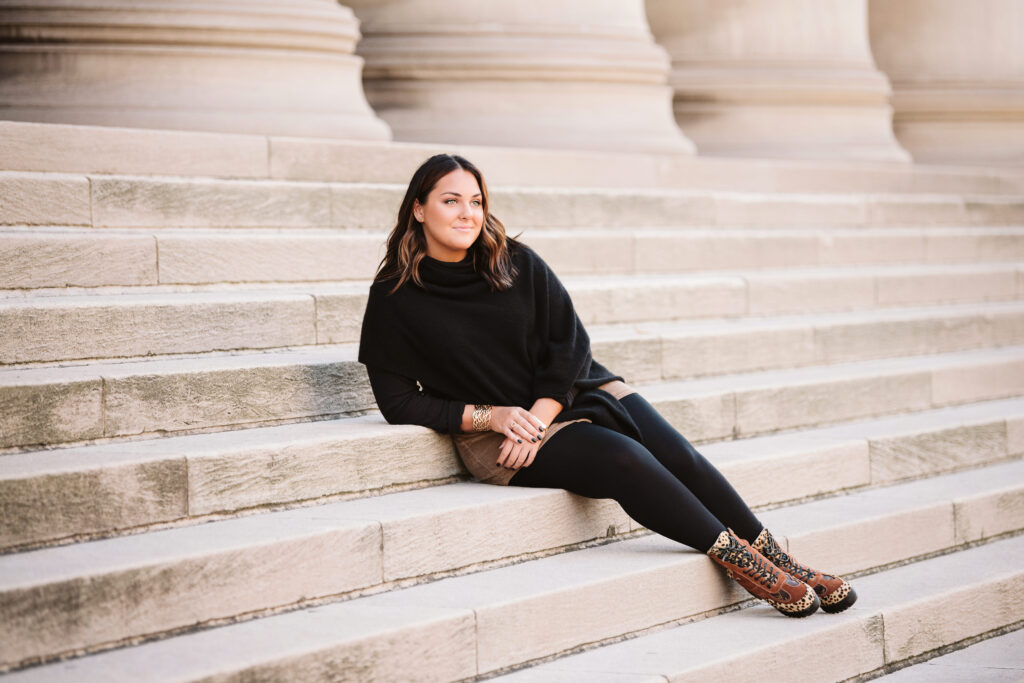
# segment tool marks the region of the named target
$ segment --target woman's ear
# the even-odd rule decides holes
[[[412,213],[414,218],[418,221],[422,223],[423,221],[423,208],[418,199],[414,199],[413,209]]]

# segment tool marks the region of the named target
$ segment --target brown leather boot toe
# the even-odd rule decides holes
[[[734,534],[730,529],[722,532],[716,542],[707,553],[712,560],[725,568],[728,576],[736,581],[751,594],[763,600],[785,615],[792,617],[803,617],[811,614],[818,609],[820,601],[816,593],[806,584],[778,568],[748,543]]]
[[[768,530],[763,529],[752,546],[781,569],[811,586],[820,598],[822,610],[829,613],[843,612],[857,601],[857,594],[849,583],[840,577],[824,573],[801,564],[783,550]]]

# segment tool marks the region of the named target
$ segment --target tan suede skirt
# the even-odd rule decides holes
[[[465,466],[476,479],[484,483],[499,485],[507,485],[517,470],[509,469],[498,465],[499,447],[506,437],[494,431],[464,433],[453,435],[453,440],[460,458]],[[614,380],[597,388],[610,394],[618,400],[636,392],[633,388],[621,381]],[[545,430],[538,451],[538,458],[546,444],[563,428],[575,422],[591,422],[587,419],[580,419],[554,423]]]

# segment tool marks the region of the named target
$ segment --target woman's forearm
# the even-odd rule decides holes
[[[550,426],[555,418],[562,410],[562,405],[556,400],[549,398],[541,398],[536,400],[530,410],[530,412],[542,421],[545,426]]]

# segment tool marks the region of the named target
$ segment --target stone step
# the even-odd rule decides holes
[[[885,683],[931,683],[938,680],[947,683],[976,683],[982,681],[990,683],[1018,683],[1024,679],[1024,627],[1006,634],[990,638],[956,651],[890,673],[880,678]]]
[[[150,288],[103,293],[78,292],[63,295],[56,289],[28,293],[0,292],[0,326],[11,333],[0,341],[0,364],[154,355],[357,342],[369,282],[344,284],[296,285],[278,291],[233,289],[184,291],[154,291]],[[708,275],[571,277],[565,283],[585,324],[642,323],[681,319],[870,309],[903,305],[1024,299],[1024,266],[1015,263],[959,266],[893,267],[872,269],[815,269]]]
[[[78,287],[371,280],[383,253],[386,232],[346,230],[166,229],[162,230],[35,228],[22,226],[0,229],[0,290],[74,286]],[[621,228],[617,229],[529,230],[522,239],[538,251],[560,276],[673,273],[726,270],[914,264],[1018,263],[1024,260],[1024,228],[842,229],[678,229]]]
[[[0,158],[4,158],[4,170],[71,173],[194,176],[359,182],[406,183],[417,166],[431,154],[460,153],[478,165],[492,185],[680,187],[756,191],[923,193],[1024,193],[1024,176],[1012,169],[952,167],[816,161],[738,159],[540,149],[320,139],[0,121]]]
[[[377,229],[392,224],[406,188],[404,183],[341,183],[263,179],[228,179],[0,171],[0,225],[74,225],[101,228],[147,227],[168,228],[322,228]],[[657,188],[565,188],[500,186],[490,192],[492,211],[513,231],[527,227],[564,228],[584,225],[592,227],[721,226],[839,228],[914,226],[1007,226],[1024,224],[1024,195],[892,194],[757,193]]]
[[[69,672],[89,678],[109,666],[123,671],[136,658],[152,660],[153,653],[169,650],[185,653],[176,674],[194,665],[257,678],[296,655],[290,634],[304,633],[305,655],[315,660],[327,655],[361,663],[361,679],[394,680],[391,658],[358,661],[359,651],[382,652],[399,630],[407,651],[422,652],[436,648],[471,667],[449,678],[479,675],[724,607],[747,597],[725,579],[704,556],[658,536],[648,536],[273,617],[201,632],[35,671],[39,674]],[[224,588],[207,600],[211,585],[226,585],[222,567],[200,568],[198,554],[189,542],[157,537],[166,532],[0,558],[5,565],[2,598],[14,618],[4,624],[2,659],[9,664],[75,647],[87,647],[215,618],[218,612],[295,596],[309,598],[338,591],[338,584],[357,573],[337,571],[341,557],[365,559],[374,547],[375,524],[364,532],[370,539],[360,553],[351,553],[354,541],[337,537],[308,553],[292,549],[288,582],[277,574],[284,561],[268,562],[260,558],[273,554],[259,539],[248,539],[256,556],[247,563],[240,548],[246,532],[228,533],[226,528],[249,519],[190,528],[190,533],[220,527],[218,547],[232,554],[234,597]],[[901,562],[1024,528],[1024,460],[763,513],[765,524],[785,532],[789,549],[811,565],[827,558],[831,570],[846,573]],[[983,558],[971,574],[986,584],[1018,562],[1024,539],[1012,539],[949,556]],[[246,662],[196,657],[216,641],[222,652],[234,651],[229,642],[275,632],[275,647],[249,647]],[[881,605],[879,580],[859,579],[856,587],[866,605]],[[1024,616],[1016,601],[1005,601],[1002,610],[982,610],[989,617]],[[372,614],[387,615],[391,637],[366,623]],[[323,618],[365,625],[359,630],[326,628]],[[813,619],[814,624],[839,621],[867,611],[859,605],[844,616]],[[781,619],[771,608],[759,606],[744,612],[772,618]],[[430,550],[418,546],[404,553],[421,561]],[[192,565],[179,581],[168,564]],[[349,553],[327,553],[324,549],[348,541]],[[320,530],[308,517],[302,525],[308,537]],[[110,547],[130,541],[140,548],[137,553]],[[1024,578],[1024,568],[1015,566],[1008,580]],[[292,679],[309,664],[293,662]],[[330,515],[325,505],[317,518],[325,526]],[[306,636],[311,630],[321,634],[314,647]],[[335,520],[337,531],[356,532]],[[536,523],[549,518],[541,514],[529,517]],[[946,581],[940,591],[958,591]],[[470,653],[458,658],[450,647]],[[374,563],[365,576],[380,570]],[[384,557],[385,581],[390,562]],[[439,538],[456,534],[435,532]]]
[[[896,664],[1024,620],[1024,609],[1020,602],[999,597],[1012,592],[1024,577],[1024,539],[1017,537],[930,559],[858,579],[858,604],[840,615],[813,616],[777,627],[768,627],[769,608],[744,609],[596,649],[493,679],[505,683],[549,683],[584,680],[602,683],[663,680],[686,681],[759,679],[840,681],[862,676],[869,678]]]
[[[271,425],[275,423],[358,415],[375,408],[364,367],[355,360],[356,346],[348,345],[267,352],[74,365],[0,369],[0,448],[28,447],[107,438]],[[644,392],[672,421],[691,429],[697,439],[725,438],[873,416],[1014,396],[1024,392],[1024,347],[1001,348],[767,371],[649,385]],[[596,341],[595,349],[605,350],[604,342]],[[603,355],[597,354],[602,361],[616,367]]]
[[[0,457],[0,511],[9,523],[0,528],[0,549],[98,534],[106,535],[149,525],[193,522],[219,515],[346,496],[385,492],[396,486],[424,486],[442,484],[464,474],[449,438],[422,427],[386,425],[378,415],[359,418],[14,454]],[[774,435],[704,444],[701,448],[752,505],[767,505],[855,488],[932,475],[1024,455],[1024,399],[1004,399]],[[793,474],[780,483],[774,473],[784,470]],[[387,453],[388,468],[379,467],[381,452]]]

